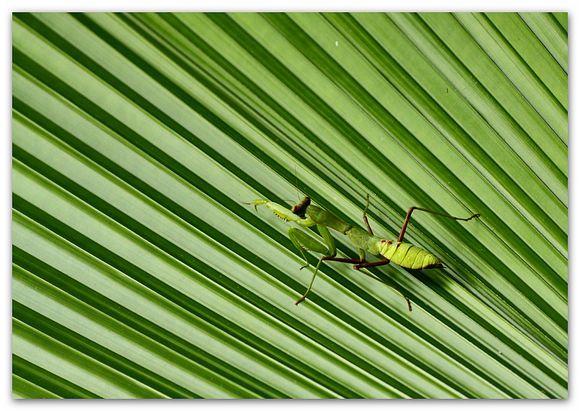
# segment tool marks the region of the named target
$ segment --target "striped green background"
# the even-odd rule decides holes
[[[26,398],[83,397],[124,398],[255,398],[392,398],[563,398],[567,396],[567,223],[568,59],[566,14],[101,14],[21,13],[13,15],[13,282],[13,396]],[[415,304],[412,314],[396,291],[353,271],[348,265],[325,264],[309,301],[296,308],[292,303],[304,290],[312,274],[302,269],[282,221],[241,203],[258,197],[289,204],[297,201],[298,189],[349,222],[360,224],[365,193],[372,194],[371,220],[376,232],[394,239],[407,207],[416,205],[462,215],[479,211],[482,219],[464,224],[417,214],[407,239],[439,256],[448,267],[445,271],[411,272],[392,266],[373,271],[406,291]],[[340,254],[355,255],[343,238],[338,238]]]

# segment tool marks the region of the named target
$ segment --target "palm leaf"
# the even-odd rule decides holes
[[[567,396],[567,15],[546,13],[436,14],[254,14],[93,14],[25,13],[13,15],[13,388],[14,397],[189,398],[401,398],[563,398]],[[310,279],[280,220],[241,203],[260,197],[287,204],[296,202],[298,190],[352,224],[360,224],[365,194],[371,193],[370,215],[375,231],[388,238],[395,238],[407,207],[416,205],[462,215],[481,213],[480,221],[463,223],[416,215],[407,239],[439,256],[447,265],[446,271],[413,272],[390,266],[372,271],[394,289],[339,264],[325,264],[308,301],[297,308],[292,304]],[[411,314],[395,288],[410,296],[415,306]],[[343,237],[338,239],[341,254],[356,256]]]

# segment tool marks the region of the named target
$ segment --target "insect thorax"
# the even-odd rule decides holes
[[[372,240],[376,238],[377,240],[379,239],[371,235],[366,231],[358,227],[353,227],[347,230],[346,234],[349,238],[351,242],[356,248],[371,252],[373,254],[378,254],[378,252],[374,253],[369,249],[370,245],[374,242]]]
[[[317,224],[322,225],[335,230],[344,234],[348,230],[352,227],[351,226],[330,212],[316,206],[310,205],[306,211],[306,216],[308,217]]]

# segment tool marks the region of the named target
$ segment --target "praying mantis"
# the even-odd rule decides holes
[[[310,197],[306,196],[297,204],[290,209],[265,199],[259,199],[246,203],[255,207],[264,206],[286,222],[295,223],[296,227],[290,227],[288,231],[289,238],[298,249],[304,259],[305,265],[300,268],[307,268],[309,264],[306,255],[306,251],[311,251],[321,255],[315,268],[313,276],[306,291],[295,303],[295,306],[306,300],[307,296],[311,290],[320,267],[321,261],[331,261],[354,264],[353,268],[357,271],[366,268],[382,266],[392,262],[404,268],[418,270],[444,268],[443,262],[433,254],[419,247],[403,241],[413,211],[420,211],[460,221],[468,221],[481,215],[475,214],[465,218],[457,217],[444,213],[414,206],[409,208],[406,215],[397,240],[388,240],[374,235],[367,216],[370,198],[367,193],[365,206],[362,219],[367,230],[347,223],[332,213],[312,204]],[[358,250],[359,258],[344,258],[336,256],[337,251],[334,239],[331,234],[330,229],[347,236],[351,243]],[[378,257],[378,261],[369,262],[366,258],[368,254]],[[310,230],[304,230],[314,226],[318,229],[319,237]],[[413,310],[409,298],[403,295],[407,303],[409,311]]]

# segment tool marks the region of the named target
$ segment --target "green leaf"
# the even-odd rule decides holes
[[[28,398],[567,398],[568,353],[567,20],[566,13],[416,14],[343,13],[109,14],[14,13],[13,23],[13,396]],[[299,269],[301,256],[287,237],[287,224],[242,203],[263,197],[290,206],[301,193],[351,224],[360,224],[367,192],[371,195],[370,220],[376,234],[395,239],[408,207],[415,205],[459,215],[481,214],[481,218],[467,223],[415,214],[406,238],[444,260],[446,269],[415,272],[391,265],[371,270],[393,288],[362,275],[345,264],[323,263],[311,295],[300,307],[293,304],[310,282],[311,272]],[[335,236],[340,254],[357,256],[344,236]],[[413,300],[412,313],[397,289]]]

